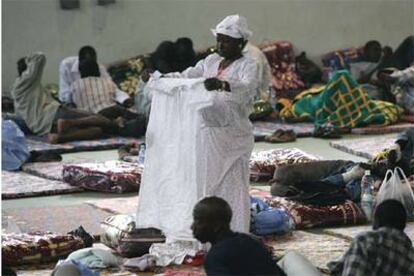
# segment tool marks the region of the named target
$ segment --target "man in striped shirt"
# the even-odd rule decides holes
[[[81,78],[75,81],[71,86],[71,92],[74,104],[81,110],[87,112],[101,115],[112,120],[116,120],[121,127],[118,134],[122,136],[129,136],[138,137],[144,135],[146,128],[146,123],[145,116],[141,116],[128,110],[124,107],[117,104],[115,97],[117,87],[109,77],[101,76],[98,64],[92,60],[85,60],[79,66]]]
[[[74,104],[71,86],[75,81],[81,79],[79,64],[86,60],[92,60],[97,62],[97,54],[94,48],[90,46],[83,46],[79,51],[78,56],[74,56],[68,57],[62,60],[60,64],[59,71],[59,100],[63,103],[67,105],[72,105]],[[129,98],[128,94],[118,89],[116,91],[118,97],[123,100],[121,104]],[[108,78],[111,78],[105,67],[99,64],[99,71],[101,76]]]

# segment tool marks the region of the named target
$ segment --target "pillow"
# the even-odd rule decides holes
[[[329,206],[322,206],[306,205],[279,197],[273,197],[271,198],[266,198],[264,201],[272,207],[279,208],[284,208],[289,211],[290,215],[294,221],[296,229],[301,229],[310,228],[318,226],[354,225],[366,223],[366,219],[365,215],[361,208],[355,203],[349,200],[342,204]]]

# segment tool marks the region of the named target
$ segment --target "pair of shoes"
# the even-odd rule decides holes
[[[339,130],[336,128],[331,124],[326,124],[316,127],[313,133],[313,137],[324,138],[341,138],[341,135],[339,134]]]
[[[291,129],[287,130],[279,129],[272,134],[267,136],[265,136],[265,141],[268,142],[273,143],[277,143],[292,142],[296,140],[296,136],[295,132]]]

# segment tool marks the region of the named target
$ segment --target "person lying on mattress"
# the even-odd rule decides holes
[[[341,70],[336,72],[325,86],[310,89],[303,91],[299,94],[290,102],[281,103],[283,106],[280,111],[279,115],[289,121],[308,121],[313,122],[316,130],[326,127],[326,128],[343,129],[363,127],[369,125],[386,126],[397,122],[402,114],[403,110],[398,106],[389,102],[372,99],[351,76],[347,70]]]
[[[365,170],[370,170],[375,180],[375,190],[379,189],[387,169],[393,169],[398,166],[403,169],[404,173],[409,176],[414,172],[411,161],[414,153],[414,128],[403,131],[398,135],[394,144],[388,149],[383,152],[377,154],[370,163],[356,163],[352,161],[344,160],[333,160],[315,161],[307,163],[297,164],[290,164],[276,168],[273,179],[270,181],[271,185],[271,194],[275,196],[280,196],[308,204],[325,205],[334,205],[342,203],[347,199],[357,202],[361,200],[361,180]]]
[[[36,52],[27,57],[19,59],[18,64],[18,75],[12,87],[11,92],[14,101],[15,113],[23,119],[32,133],[36,135],[48,135],[48,143],[60,143],[69,141],[101,138],[103,130],[109,130],[119,128],[116,123],[100,115],[93,115],[63,106],[58,102],[48,93],[44,89],[41,83],[43,71],[46,63],[46,57],[42,52]]]
[[[407,214],[405,208],[402,203],[396,200],[385,200],[377,206],[374,215],[373,230],[359,234],[352,242],[350,247],[340,260],[328,263],[327,265],[332,275],[414,275],[414,250],[411,240],[404,231],[407,220]]]
[[[410,115],[414,115],[414,63],[409,67],[403,70],[391,69],[386,69],[379,73],[379,78],[382,79],[389,86],[389,90],[395,98],[395,102],[400,106]]]
[[[111,120],[115,120],[120,123],[119,132],[113,133],[121,136],[140,137],[145,134],[146,126],[146,117],[135,113],[116,103],[116,93],[117,87],[109,77],[101,76],[98,64],[93,60],[86,60],[80,63],[79,68],[81,78],[73,82],[71,86],[71,91],[73,103],[76,105],[77,109],[93,114],[99,114]]]
[[[233,212],[229,205],[224,199],[217,197],[206,197],[197,203],[193,211],[193,219],[192,230],[194,237],[202,243],[211,243],[211,247],[206,256],[204,263],[204,268],[207,275],[284,275],[293,276],[305,275],[312,276],[321,275],[317,269],[302,255],[294,251],[290,251],[281,259],[276,264],[271,253],[262,242],[258,238],[251,235],[232,231],[230,224]]]

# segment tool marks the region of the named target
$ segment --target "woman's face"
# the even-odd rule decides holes
[[[217,34],[216,38],[217,44],[217,51],[219,55],[227,59],[230,59],[237,56],[241,55],[242,50],[244,46],[244,44],[243,39],[239,39],[233,38],[229,36],[221,34]]]

